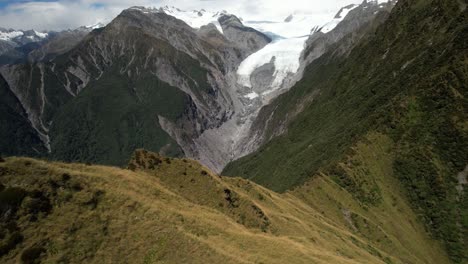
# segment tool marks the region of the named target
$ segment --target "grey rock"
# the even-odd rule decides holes
[[[375,24],[379,25],[383,23],[396,3],[396,1],[389,1],[388,3],[378,4],[373,1],[364,1],[361,5],[350,11],[344,19],[338,24],[336,28],[327,33],[320,32],[320,28],[314,28],[309,38],[306,43],[306,46],[301,56],[301,62],[299,70],[296,74],[288,76],[283,82],[282,86],[278,91],[271,99],[272,101],[277,96],[287,91],[297,83],[303,77],[303,73],[306,67],[327,52],[332,52],[336,56],[347,56],[354,46],[365,33],[370,28]],[[246,134],[237,145],[241,148],[237,152],[241,155],[246,155],[258,149],[259,147],[275,137],[285,133],[289,120],[301,112],[305,105],[312,103],[319,90],[317,92],[304,98],[294,109],[289,109],[289,113],[277,113],[274,104],[265,106],[257,112]],[[268,74],[261,70],[252,74],[251,79],[256,81],[254,87],[261,87],[269,84]],[[280,115],[285,118],[278,121],[275,117]],[[337,13],[336,17],[340,17],[343,9]]]

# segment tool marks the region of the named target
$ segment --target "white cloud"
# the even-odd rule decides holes
[[[72,28],[95,23],[103,20],[109,21],[119,14],[123,9],[136,5],[147,6],[157,6],[171,5],[183,9],[192,9],[225,10],[247,20],[283,19],[291,13],[304,13],[317,16],[317,21],[331,19],[340,7],[353,3],[359,3],[363,0],[59,0],[55,2],[34,2],[34,1],[12,4],[0,10],[0,26],[8,28],[46,30],[58,30]]]

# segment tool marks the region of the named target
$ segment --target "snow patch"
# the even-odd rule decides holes
[[[272,33],[276,35],[280,38],[289,38],[300,37],[304,36],[309,35],[312,29],[317,25],[321,25],[330,19],[330,16],[326,15],[320,16],[310,15],[292,14],[285,19],[281,21],[247,21],[243,22],[246,26],[254,28],[257,30],[267,34]]]
[[[350,6],[342,8],[338,14],[336,15],[334,19],[323,26],[320,31],[324,33],[327,33],[331,31],[347,16],[349,12],[359,6],[357,5],[350,5]]]
[[[40,38],[44,38],[48,37],[48,33],[44,33],[40,32],[34,30],[35,35]]]
[[[198,29],[206,25],[211,24],[215,25],[219,32],[223,34],[223,30],[218,20],[221,16],[227,14],[227,11],[218,12],[214,12],[206,11],[205,9],[188,11],[179,9],[172,6],[166,6],[161,8],[147,7],[132,7],[129,9],[137,10],[141,12],[146,14],[157,13],[164,13],[171,16],[183,21],[191,27],[195,29]]]
[[[23,36],[25,34],[21,31],[17,31],[1,32],[0,30],[0,40],[2,40],[7,41],[13,39],[17,37]]]
[[[193,28],[198,29],[206,25],[210,24],[214,24],[221,34],[223,30],[218,20],[223,14],[226,14],[226,12],[211,12],[203,9],[199,10],[186,11],[173,7],[164,6],[162,9],[163,12],[174,17],[183,21]]]
[[[104,23],[100,22],[96,23],[91,25],[85,26],[85,28],[93,30],[95,29],[102,28],[106,26]]]
[[[252,100],[260,96],[255,92],[252,92],[248,94],[243,97],[250,99],[251,100]]]

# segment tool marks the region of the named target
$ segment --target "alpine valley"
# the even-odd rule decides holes
[[[468,165],[468,0],[368,0],[342,7],[330,20],[318,22],[315,16],[299,13],[275,19],[249,21],[226,11],[184,10],[174,7],[130,7],[108,22],[57,32],[0,28],[0,155],[0,244],[0,263],[467,263],[468,211],[467,187]]]

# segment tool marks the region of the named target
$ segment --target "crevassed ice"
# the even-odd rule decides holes
[[[323,24],[324,18],[310,15],[292,15],[286,20],[281,22],[265,21],[248,21],[246,24],[266,33],[269,32],[279,35],[280,37],[260,50],[251,55],[242,62],[237,71],[238,77],[238,83],[246,87],[252,88],[252,84],[250,78],[253,72],[258,68],[272,61],[273,59],[275,68],[274,79],[269,92],[281,87],[284,80],[289,74],[295,74],[298,70],[300,66],[300,56],[304,48],[305,43],[309,36],[312,29],[318,25]],[[334,29],[347,15],[352,10],[359,5],[352,5],[347,8],[343,8],[335,17],[332,21],[325,24],[321,29],[324,34]]]
[[[237,71],[239,84],[248,87],[252,87],[250,79],[251,74],[258,68],[274,60],[275,71],[274,76],[274,80],[272,84],[272,88],[276,88],[280,87],[285,77],[291,73],[296,73],[300,66],[300,56],[308,37],[298,37],[300,38],[280,39],[269,44],[262,49],[251,55],[242,62]]]

